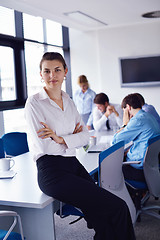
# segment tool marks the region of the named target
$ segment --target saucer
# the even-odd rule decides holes
[[[8,171],[0,171],[0,179],[8,179],[13,178],[16,174],[16,172],[12,170]]]

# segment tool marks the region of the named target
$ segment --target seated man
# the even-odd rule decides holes
[[[123,122],[124,126],[114,135],[112,144],[113,143],[114,144],[120,141],[125,141],[125,144],[130,142],[133,141],[133,144],[127,153],[125,159],[127,161],[141,161],[141,163],[139,164],[123,165],[123,169],[124,177],[127,179],[140,181],[144,181],[143,166],[143,161],[147,145],[147,143],[148,139],[158,134],[160,134],[160,129],[158,124],[155,118],[150,114],[146,112],[141,109],[141,103],[136,93],[134,94],[130,94],[126,96],[123,100],[121,105],[123,109],[124,114],[123,115]]]
[[[153,105],[150,105],[146,103],[145,102],[144,98],[141,94],[137,93],[136,93],[140,100],[142,106],[142,110],[144,110],[144,111],[149,113],[153,115],[156,119],[159,125],[160,128],[160,117]]]
[[[94,104],[95,102],[96,106],[93,111],[93,125],[95,130],[97,131],[101,131],[111,129],[113,130],[115,126],[116,127],[118,128],[122,126],[123,119],[122,121],[123,116],[123,112],[120,105],[116,104],[111,104],[110,105],[108,96],[104,93],[100,93],[96,95],[94,99]]]

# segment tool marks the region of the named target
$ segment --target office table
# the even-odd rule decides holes
[[[58,201],[48,196],[41,192],[38,185],[37,180],[37,173],[36,164],[33,162],[32,155],[30,152],[14,157],[15,163],[13,170],[17,172],[13,179],[0,179],[0,209],[11,210],[17,211],[21,217],[24,233],[27,240],[55,240],[54,217],[54,213],[58,208]],[[4,217],[0,224],[1,228],[9,224],[7,217],[5,222]]]
[[[54,213],[58,210],[59,206],[59,201],[48,196],[41,192],[38,185],[37,180],[37,171],[36,164],[32,158],[32,154],[29,152],[13,158],[15,162],[13,169],[17,173],[13,179],[0,179],[0,209],[11,210],[17,211],[21,217],[24,233],[27,240],[56,240],[55,232]],[[89,173],[93,174],[97,170],[98,166],[98,153],[86,153],[83,148],[77,149],[76,155],[79,160]],[[3,217],[3,222],[0,218],[0,223],[1,229],[9,224],[7,217],[5,222]],[[108,133],[99,133],[91,132],[90,135],[97,134],[96,136],[104,135]],[[17,232],[20,229],[16,229]]]

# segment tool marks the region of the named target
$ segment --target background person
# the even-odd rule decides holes
[[[87,222],[89,228],[94,228],[95,232],[94,240],[119,240],[119,236],[124,240],[134,240],[135,238],[129,210],[125,202],[121,199],[95,184],[89,174],[80,163],[75,156],[75,149],[87,144],[89,139],[89,134],[73,102],[67,94],[61,90],[63,80],[66,75],[68,70],[65,62],[62,56],[58,53],[51,52],[44,54],[40,63],[40,74],[45,83],[45,86],[42,91],[28,98],[25,108],[25,114],[32,140],[29,146],[34,155],[34,160],[36,161],[38,172],[38,183],[41,190],[46,194],[61,201],[75,206],[81,209]]]
[[[78,110],[84,122],[88,129],[89,130],[93,128],[93,119],[92,112],[94,105],[94,98],[96,94],[93,90],[90,89],[88,81],[86,76],[84,75],[80,75],[78,78],[78,84],[80,88],[77,90],[76,91],[73,97],[73,99]]]
[[[149,113],[153,115],[157,121],[159,125],[160,128],[160,117],[153,105],[150,105],[146,103],[145,102],[144,98],[141,94],[137,93],[136,93],[140,100],[142,106],[142,110],[144,110],[144,111]]]
[[[94,99],[94,104],[95,102],[96,106],[93,111],[93,125],[95,130],[97,131],[101,131],[109,129],[114,129],[114,127],[119,128],[122,126],[123,120],[123,112],[121,106],[118,104],[111,104],[110,105],[108,96],[104,93],[100,93],[96,95]]]
[[[143,161],[145,154],[147,146],[147,143],[148,139],[159,134],[160,134],[160,129],[158,124],[155,118],[150,114],[146,112],[141,109],[141,103],[139,97],[135,94],[129,94],[123,99],[122,103],[123,113],[124,111],[123,118],[123,122],[124,126],[121,128],[119,132],[114,135],[112,144],[113,143],[114,144],[120,141],[125,141],[125,144],[130,142],[133,141],[133,145],[132,145],[127,153],[125,161],[141,161],[141,163],[139,164],[123,165],[123,169],[124,177],[127,179],[139,181],[145,181],[143,170]]]

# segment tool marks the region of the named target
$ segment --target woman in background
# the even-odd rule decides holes
[[[84,122],[88,129],[88,130],[93,129],[93,119],[92,112],[94,104],[94,100],[96,93],[92,90],[90,89],[88,81],[85,75],[80,75],[78,78],[78,84],[80,88],[76,91],[73,97],[73,99],[78,110]]]
[[[124,201],[116,196],[95,184],[91,177],[75,156],[75,149],[83,146],[87,144],[89,140],[89,134],[73,102],[67,94],[60,89],[68,70],[64,59],[59,53],[49,52],[44,54],[40,63],[40,74],[45,83],[45,87],[38,93],[28,98],[25,108],[25,113],[30,135],[31,142],[29,143],[30,149],[33,153],[37,165],[38,173],[38,183],[41,190],[46,194],[58,200],[72,205],[81,209],[84,214],[85,219],[89,228],[94,228],[95,232],[94,240],[117,240],[121,239],[126,240],[135,240],[134,232],[128,207]]]

